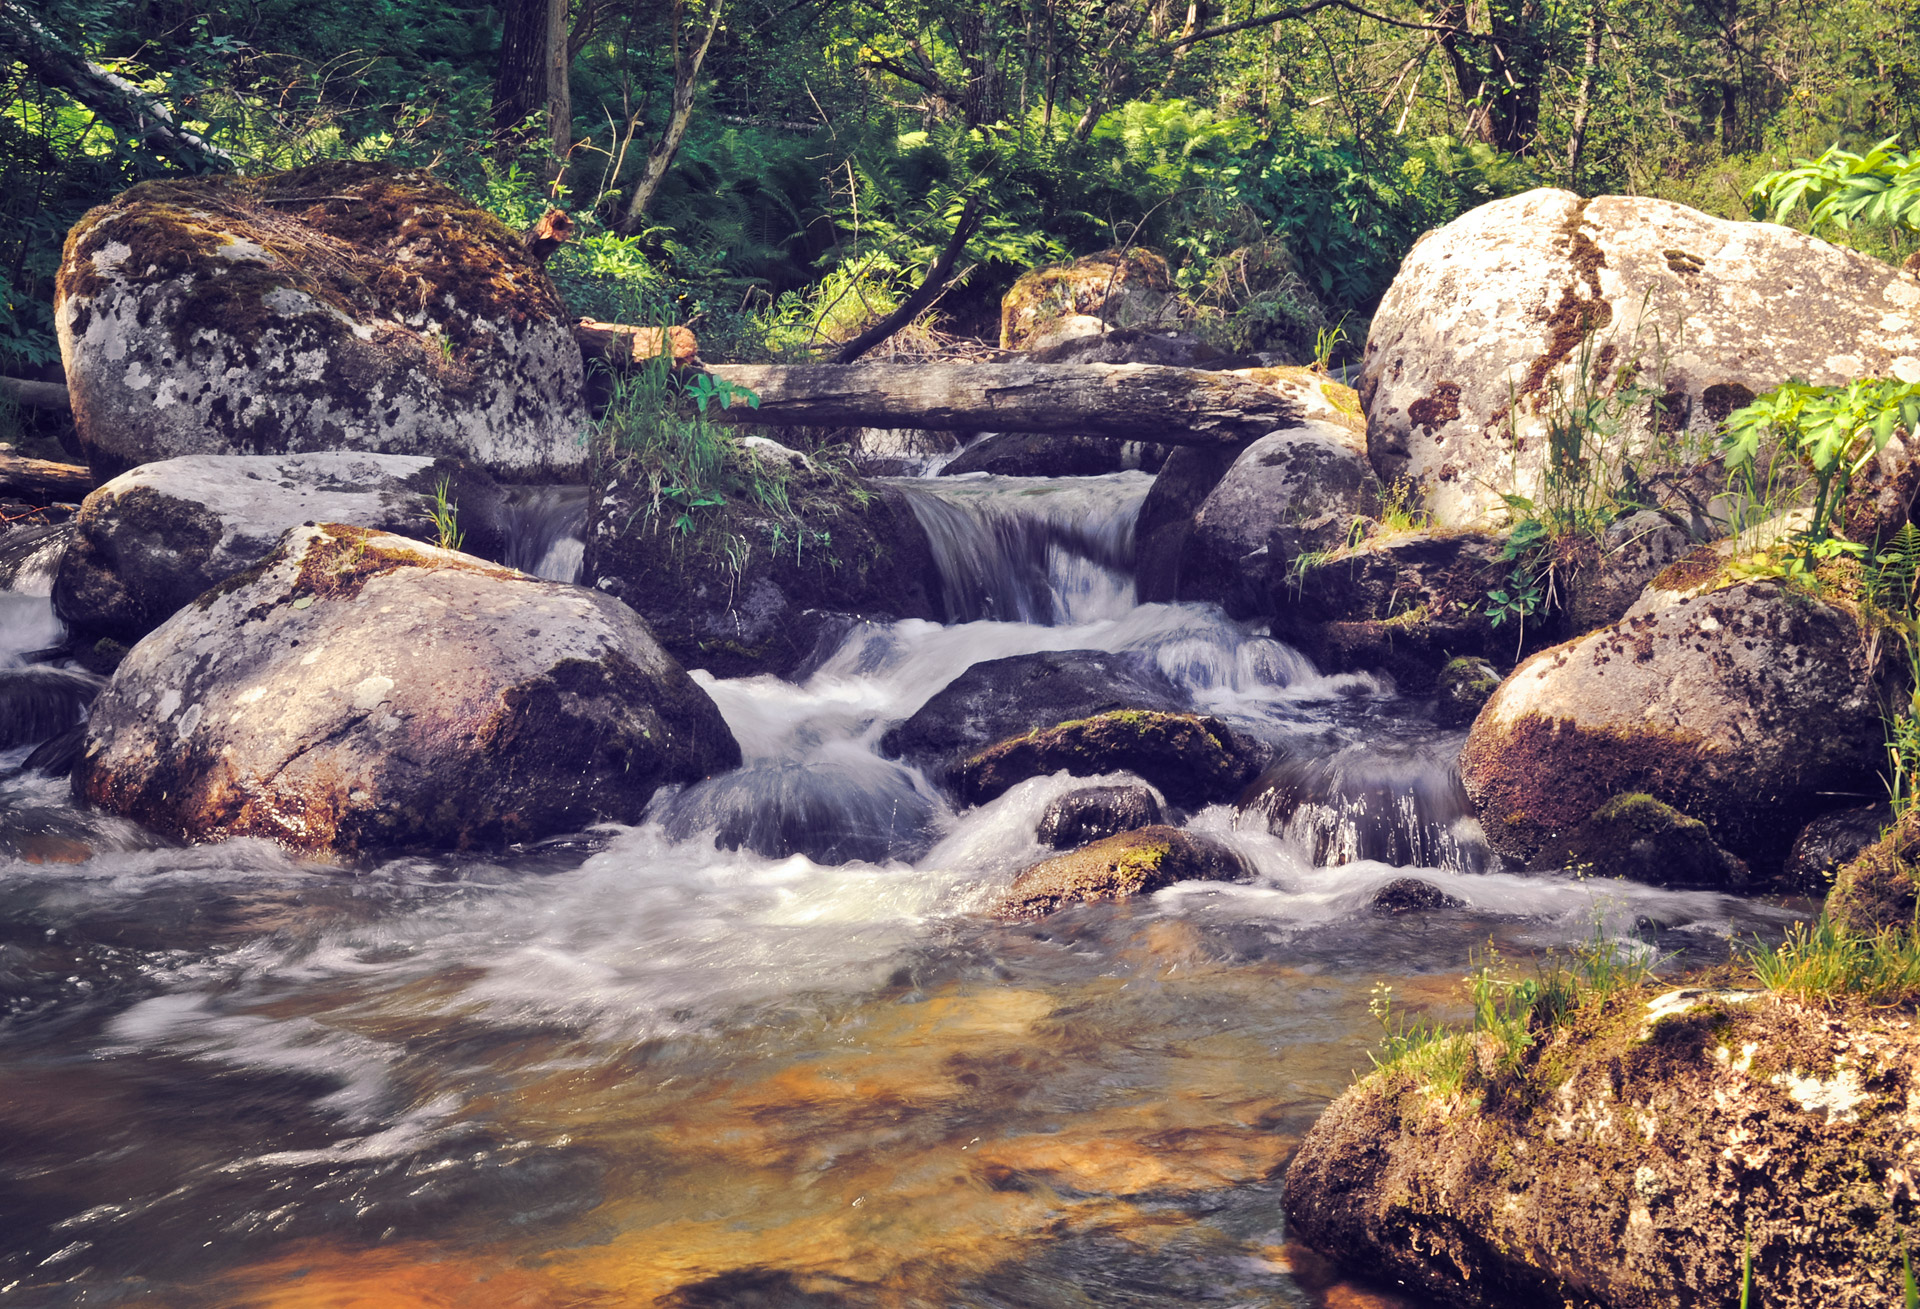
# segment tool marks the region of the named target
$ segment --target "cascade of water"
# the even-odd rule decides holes
[[[502,532],[506,542],[505,565],[550,580],[578,583],[583,562],[587,495],[585,486],[560,485],[519,488],[511,493],[503,514]]]
[[[1243,812],[1286,840],[1311,865],[1325,867],[1369,860],[1396,866],[1418,866],[1470,873],[1482,873],[1494,863],[1455,765],[1459,738],[1402,746],[1377,741],[1344,747],[1327,756],[1284,758],[1257,781]]]

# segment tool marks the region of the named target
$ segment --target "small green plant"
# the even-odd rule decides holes
[[[1897,136],[1880,142],[1863,155],[1844,151],[1836,144],[1814,160],[1797,159],[1792,169],[1768,173],[1757,181],[1747,194],[1755,215],[1782,224],[1803,203],[1808,207],[1810,231],[1830,224],[1844,231],[1857,224],[1887,225],[1920,231],[1920,151],[1903,153],[1896,150]]]
[[[1759,945],[1749,955],[1755,977],[1768,989],[1792,994],[1814,1003],[1828,1003],[1845,996],[1879,1006],[1907,1003],[1920,996],[1920,933],[1912,927],[1890,927],[1873,934],[1844,933],[1825,913],[1816,922],[1795,924],[1777,947]]]
[[[1383,531],[1394,532],[1422,530],[1430,524],[1430,515],[1427,510],[1417,507],[1418,489],[1413,479],[1403,473],[1384,488],[1378,523]]]
[[[427,517],[436,530],[436,543],[440,548],[452,551],[461,551],[464,541],[464,531],[458,527],[458,504],[452,500],[450,479],[443,477],[436,483],[431,502],[426,509]]]
[[[1920,1309],[1920,1282],[1916,1281],[1911,1261],[1910,1250],[1903,1234],[1902,1247],[1903,1285],[1905,1309]]]
[[[1322,374],[1330,372],[1332,359],[1337,350],[1349,340],[1345,327],[1346,314],[1336,324],[1316,330],[1314,356],[1311,367]]]
[[[1739,1304],[1741,1309],[1751,1309],[1752,1301],[1753,1279],[1750,1220],[1743,1227],[1741,1292]]]

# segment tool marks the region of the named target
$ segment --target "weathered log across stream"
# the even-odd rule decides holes
[[[1069,434],[1179,445],[1212,445],[1247,441],[1304,422],[1304,407],[1282,390],[1234,374],[1140,364],[910,364],[874,362],[843,365],[708,365],[708,374],[759,395],[759,408],[738,407],[710,414],[728,422],[784,425],[893,427]]]

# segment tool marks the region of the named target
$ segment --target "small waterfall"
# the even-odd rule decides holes
[[[587,496],[586,487],[567,485],[520,488],[513,491],[503,512],[501,527],[506,544],[505,565],[548,580],[579,583],[583,562]]]
[[[943,580],[948,622],[969,622],[984,619],[1053,626],[1122,616],[1136,604],[1133,581],[1135,520],[1153,479],[1138,472],[1069,480],[981,477],[897,482],[929,537]]]
[[[1329,867],[1359,861],[1479,873],[1494,864],[1453,760],[1455,741],[1444,747],[1436,745],[1397,750],[1367,745],[1348,746],[1326,757],[1282,759],[1252,785],[1242,811],[1297,847],[1312,867]]]

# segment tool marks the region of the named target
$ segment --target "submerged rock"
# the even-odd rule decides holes
[[[83,671],[36,665],[20,667],[0,667],[0,751],[42,743],[69,731],[83,721],[88,708],[104,684],[103,680]]]
[[[1663,391],[1660,440],[1674,453],[1640,461],[1642,479],[1711,453],[1717,426],[1731,410],[1792,377],[1824,385],[1870,376],[1920,375],[1920,281],[1869,257],[1780,225],[1723,220],[1661,199],[1614,196],[1586,199],[1563,190],[1541,189],[1481,206],[1422,239],[1409,254],[1371,322],[1360,391],[1367,408],[1369,454],[1383,482],[1407,475],[1419,483],[1438,526],[1470,526],[1504,512],[1503,491],[1539,498],[1552,401],[1585,365],[1598,389],[1630,366]],[[1645,422],[1621,425],[1621,439],[1648,439]]]
[[[1715,845],[1705,824],[1646,794],[1624,794],[1610,798],[1562,841],[1549,844],[1535,860],[1536,869],[1572,868],[1664,887],[1708,887],[1731,890],[1743,889],[1750,878],[1747,863]]]
[[[939,835],[939,813],[934,800],[918,791],[902,768],[868,756],[860,758],[755,763],[688,788],[665,805],[658,817],[669,837],[677,841],[710,832],[718,848],[732,850],[745,848],[772,860],[799,854],[819,864],[913,862],[927,853]]]
[[[196,455],[141,465],[95,489],[82,505],[72,546],[65,553],[54,590],[55,606],[79,642],[89,645],[103,636],[130,645],[212,586],[258,563],[275,549],[287,529],[306,522],[340,523],[431,541],[437,532],[425,513],[439,480],[447,481],[471,553],[496,556],[502,548],[497,525],[502,492],[485,474],[453,463],[415,456],[340,452],[292,455]]]
[[[428,174],[375,164],[337,161],[259,177],[172,178],[145,182],[86,215],[68,237],[56,285],[56,321],[80,438],[101,474],[186,454],[256,454],[348,449],[466,459],[502,476],[551,480],[578,473],[587,458],[581,357],[569,317],[549,279],[516,234]]]
[[[1396,917],[1410,913],[1421,913],[1461,907],[1463,902],[1429,882],[1420,879],[1403,877],[1394,879],[1378,889],[1369,900],[1369,907],[1375,914],[1386,917]]]
[[[1752,581],[1682,598],[1529,658],[1500,688],[1475,721],[1462,755],[1462,773],[1492,847],[1510,859],[1529,864],[1616,795],[1642,791],[1705,823],[1715,842],[1748,861],[1762,878],[1778,875],[1791,840],[1810,818],[1834,806],[1831,794],[1874,790],[1884,750],[1878,693],[1858,627],[1847,613],[1773,581]]]
[[[1245,790],[1241,813],[1262,818],[1269,830],[1295,844],[1311,867],[1329,867],[1370,860],[1398,867],[1436,867],[1458,872],[1481,872],[1492,862],[1449,749],[1439,745],[1410,748],[1384,745],[1351,745],[1330,755],[1282,757]]]
[[[1625,995],[1582,1011],[1560,1029],[1535,1030],[1530,1044],[1509,1057],[1488,1034],[1458,1036],[1365,1077],[1332,1104],[1308,1134],[1287,1173],[1285,1203],[1290,1233],[1344,1266],[1462,1309],[1573,1303],[1603,1309],[1715,1309],[1739,1303],[1747,1250],[1758,1304],[1803,1309],[1848,1305],[1898,1306],[1905,1233],[1914,1197],[1908,1174],[1920,1127],[1906,1106],[1920,1091],[1920,1044],[1905,1016],[1807,1005],[1777,994],[1694,992]]]
[[[1159,801],[1150,789],[1136,784],[1080,788],[1054,799],[1043,812],[1036,834],[1041,843],[1055,849],[1070,849],[1128,831],[1161,823],[1165,820]]]
[[[462,849],[530,840],[607,820],[635,822],[657,786],[696,780],[739,763],[739,750],[716,707],[655,641],[637,615],[612,598],[538,579],[395,536],[344,525],[294,528],[274,554],[168,619],[129,653],[94,708],[75,786],[92,803],[173,836],[197,841],[252,834],[302,849],[350,856],[392,848]]]
[[[1092,776],[1121,771],[1134,773],[1158,789],[1172,803],[1191,808],[1235,797],[1270,758],[1270,749],[1238,733],[1216,718],[1122,709],[1060,724],[999,742],[964,760],[949,773],[949,780],[962,803],[982,805],[1022,781],[1063,771],[1076,776]]]
[[[1178,882],[1196,880],[1234,881],[1247,876],[1245,864],[1233,850],[1211,839],[1168,826],[1149,826],[1097,841],[1069,853],[1043,861],[1022,872],[994,912],[997,917],[1013,920],[1040,918],[1072,903],[1121,899],[1150,894]]]

